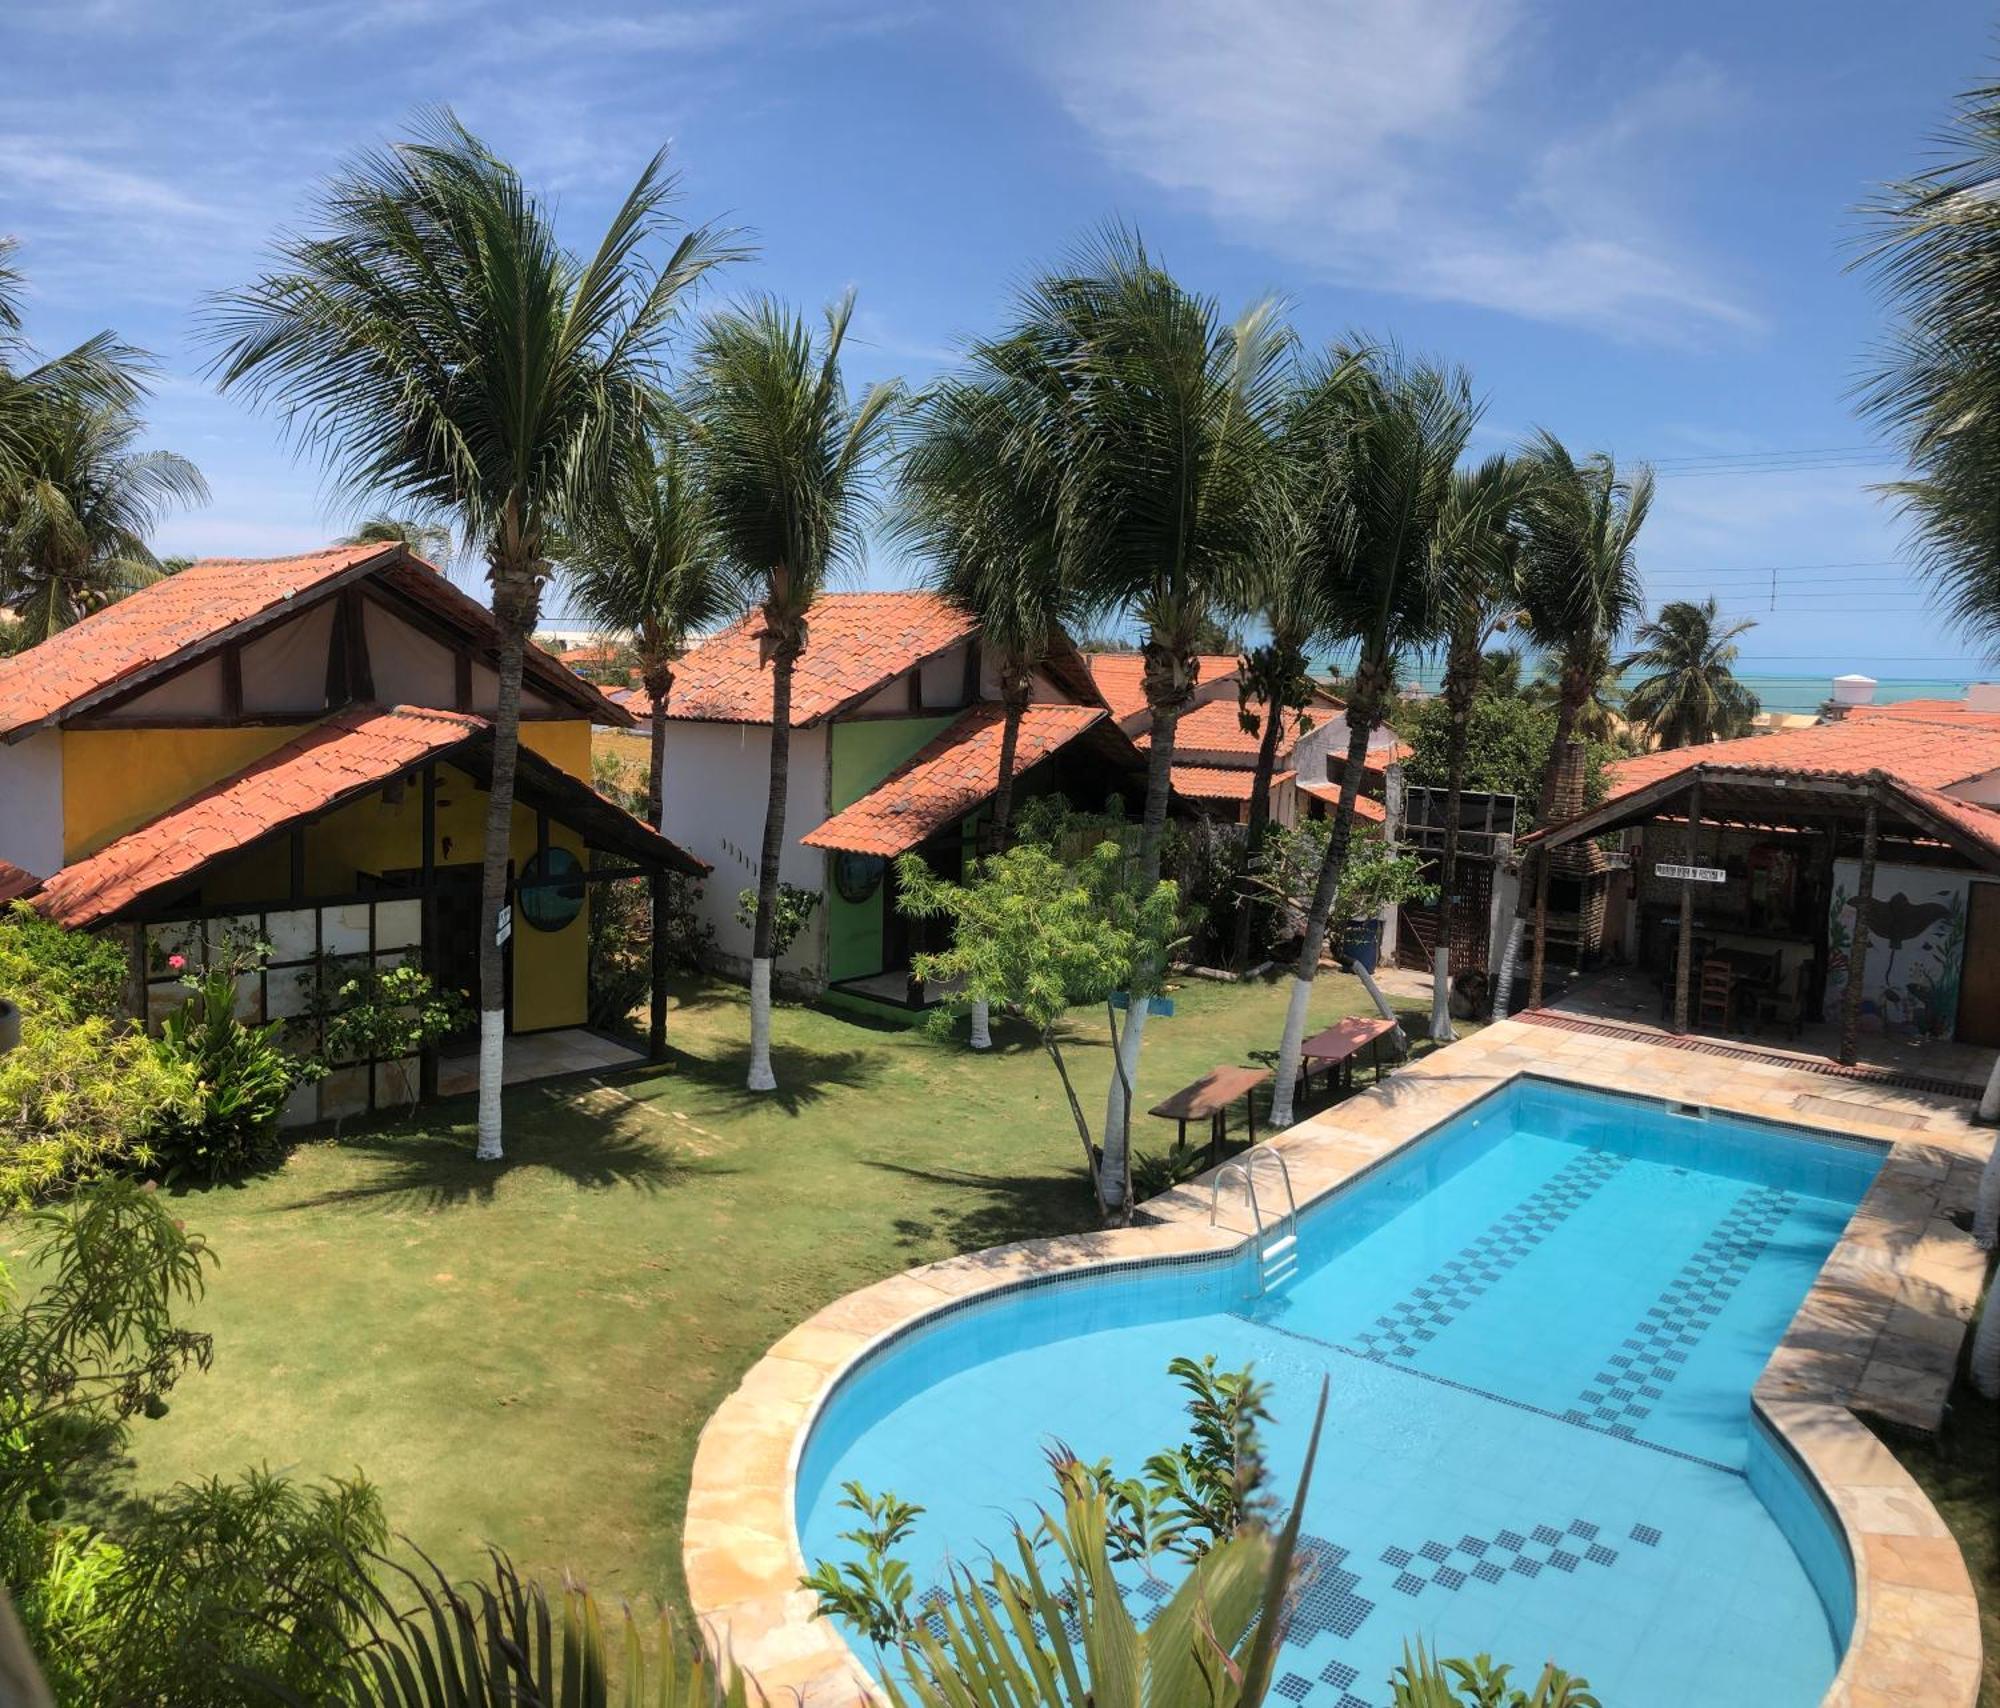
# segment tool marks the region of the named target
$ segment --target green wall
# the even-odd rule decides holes
[[[834,723],[829,732],[829,811],[837,813],[860,798],[962,714],[953,712],[925,717],[877,718]],[[828,978],[832,981],[868,976],[883,970],[882,954],[884,891],[880,885],[866,901],[854,904],[841,898],[833,883],[833,863],[839,856],[828,853],[825,883]]]

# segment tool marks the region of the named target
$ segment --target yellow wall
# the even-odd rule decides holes
[[[372,791],[306,828],[306,890],[315,897],[345,894],[355,889],[357,872],[380,873],[422,866],[422,788],[415,781],[402,787],[400,800],[391,801],[385,791]],[[514,934],[514,1030],[524,1031],[583,1024],[587,1018],[588,894],[583,912],[559,932],[540,932],[517,918]],[[486,792],[468,775],[446,764],[438,768],[436,860],[459,865],[478,860],[483,843]],[[281,844],[218,869],[203,881],[204,899],[211,903],[279,899],[287,893],[290,854]],[[518,871],[537,849],[537,820],[532,808],[515,804],[510,848]],[[552,820],[549,841],[587,860],[582,837]],[[588,726],[584,724],[584,752],[588,750]]]
[[[64,730],[61,738],[65,861],[74,861],[243,767],[295,735],[302,725],[200,729]]]
[[[519,727],[521,744],[566,772],[585,781],[591,779],[591,725],[586,719],[524,721]]]

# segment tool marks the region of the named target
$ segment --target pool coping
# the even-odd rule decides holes
[[[1821,1708],[1975,1708],[1982,1670],[1976,1594],[1955,1540],[1915,1481],[1855,1413],[1907,1430],[1935,1430],[1983,1282],[1986,1259],[1951,1215],[1968,1204],[1993,1133],[1975,1128],[1961,1100],[1893,1088],[1838,1084],[1782,1064],[1691,1057],[1639,1039],[1606,1038],[1503,1021],[1409,1065],[1374,1087],[1277,1135],[1303,1209],[1368,1173],[1474,1102],[1525,1076],[1678,1102],[1887,1145],[1887,1157],[1753,1389],[1753,1405],[1836,1517],[1854,1573],[1855,1620],[1847,1651]],[[1134,1227],[1020,1242],[911,1269],[835,1301],[777,1341],[703,1427],[693,1467],[682,1546],[689,1598],[710,1649],[744,1671],[757,1699],[844,1708],[880,1700],[865,1667],[798,1582],[806,1568],[794,1522],[794,1485],[806,1438],[824,1400],[855,1365],[945,1307],[1042,1276],[1239,1252],[1252,1237],[1241,1204],[1223,1203],[1224,1225],[1209,1226],[1209,1175],[1148,1200]]]

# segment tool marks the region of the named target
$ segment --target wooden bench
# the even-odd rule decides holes
[[[1364,1047],[1370,1051],[1378,1084],[1382,1073],[1380,1050],[1381,1040],[1394,1032],[1397,1026],[1395,1021],[1380,1017],[1350,1016],[1306,1040],[1301,1049],[1302,1072],[1308,1084],[1315,1068],[1323,1068],[1327,1075],[1327,1089],[1330,1094],[1339,1082],[1352,1089],[1354,1062]]]
[[[1272,1078],[1271,1069],[1221,1065],[1151,1108],[1150,1115],[1178,1122],[1177,1144],[1185,1147],[1187,1126],[1191,1119],[1209,1118],[1211,1154],[1218,1154],[1226,1131],[1227,1109],[1239,1096],[1245,1100],[1248,1139],[1255,1140],[1254,1092]]]

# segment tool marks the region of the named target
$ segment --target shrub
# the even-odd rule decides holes
[[[25,1007],[20,1045],[0,1057],[0,1200],[18,1206],[46,1198],[107,1173],[150,1168],[158,1158],[148,1132],[163,1116],[169,1123],[184,1120],[199,1096],[195,1074],[187,1063],[166,1058],[140,1033],[98,1015],[70,1022],[49,1009]]]
[[[70,930],[39,917],[26,904],[18,904],[0,916],[0,995],[15,1001],[22,1009],[75,1021],[95,1016],[113,1019],[119,1012],[126,971],[125,955],[115,939]]]
[[[599,1027],[621,1027],[650,992],[653,925],[649,884],[643,878],[598,885],[591,899],[589,919],[589,1024]],[[700,918],[697,908],[702,892],[699,882],[679,874],[664,874],[668,889],[664,915],[667,964],[675,972],[696,972],[704,964],[713,939],[713,929]]]
[[[820,892],[781,881],[778,886],[774,910],[772,954],[774,959],[784,954],[806,927],[820,900]],[[754,930],[759,894],[754,887],[739,891],[736,918],[748,930]]]
[[[462,992],[440,988],[418,964],[378,965],[368,958],[323,955],[316,966],[310,1019],[319,1041],[324,1066],[377,1061],[402,1062],[456,1034],[471,1020],[471,1008]],[[412,1108],[420,1094],[420,1081],[409,1080],[405,1087]]]
[[[98,1701],[204,1708],[288,1700],[328,1701],[346,1662],[359,1557],[382,1546],[388,1531],[379,1495],[363,1478],[303,1485],[259,1468],[232,1479],[215,1477],[175,1486],[141,1508],[120,1537],[121,1559],[97,1592],[113,1634],[94,1656]]]
[[[206,973],[177,1012],[167,1017],[156,1050],[162,1062],[192,1075],[196,1089],[193,1099],[169,1111],[153,1125],[153,1144],[170,1177],[191,1174],[214,1182],[267,1162],[275,1151],[280,1116],[295,1087],[324,1068],[287,1050],[281,1040],[284,1021],[248,1026],[235,1017],[236,974],[228,966]]]

